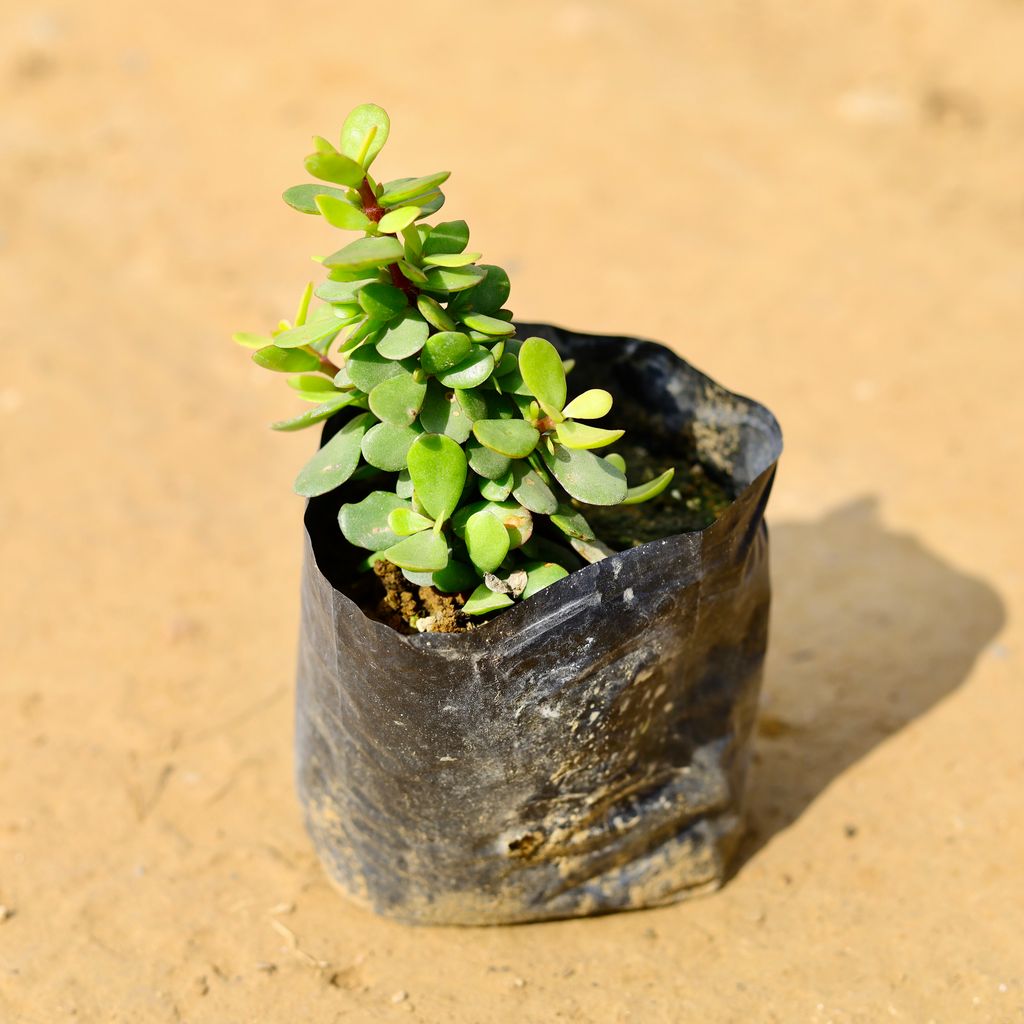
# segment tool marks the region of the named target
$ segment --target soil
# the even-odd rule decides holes
[[[0,578],[0,1020],[5,1024],[480,1024],[879,1024],[1018,1024],[1024,1017],[1024,756],[1024,587],[1019,510],[1024,507],[1024,101],[1020,85],[1024,5],[1010,0],[721,0],[520,0],[516,4],[394,3],[371,29],[344,6],[313,0],[227,4],[7,0],[0,8]],[[452,169],[443,216],[470,222],[473,248],[509,270],[518,317],[661,340],[732,389],[759,398],[780,417],[788,442],[769,510],[774,593],[770,646],[748,797],[751,833],[729,885],[711,897],[650,912],[508,929],[409,929],[351,907],[331,888],[304,832],[292,782],[292,716],[303,504],[289,490],[316,437],[261,429],[303,408],[279,376],[257,368],[227,337],[287,317],[337,235],[276,198],[299,181],[311,133],[333,136],[346,109],[368,98],[390,109],[394,134],[376,163],[382,178]]]
[[[407,634],[426,631],[443,633],[460,632],[473,628],[473,622],[461,611],[467,596],[460,594],[443,594],[434,587],[415,586],[408,581],[398,567],[389,562],[381,560],[374,563],[373,574],[378,586],[371,588],[361,604],[371,615],[400,632]]]

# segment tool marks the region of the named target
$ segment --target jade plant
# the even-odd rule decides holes
[[[344,423],[299,472],[294,489],[307,498],[323,495],[351,481],[363,481],[362,499],[341,504],[338,525],[346,542],[368,552],[362,569],[383,558],[399,567],[411,582],[468,596],[462,611],[479,616],[506,607],[567,575],[567,566],[600,559],[611,552],[595,535],[584,514],[585,507],[640,503],[658,495],[673,478],[671,468],[651,481],[629,488],[622,456],[596,452],[617,441],[624,431],[591,425],[611,412],[613,396],[601,389],[589,389],[568,400],[566,373],[571,367],[545,338],[517,338],[512,312],[505,306],[511,289],[507,273],[469,249],[469,228],[464,220],[425,223],[443,204],[448,171],[378,183],[370,169],[389,136],[389,117],[381,107],[366,103],[349,113],[337,144],[317,136],[304,168],[321,182],[290,187],[283,195],[290,207],[360,236],[319,261],[327,279],[304,290],[294,322],[281,321],[269,335],[235,334],[260,366],[283,374],[309,409],[272,427],[294,432],[348,411]]]

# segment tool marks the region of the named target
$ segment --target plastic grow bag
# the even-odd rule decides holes
[[[721,886],[743,828],[743,790],[767,638],[769,586],[764,510],[782,445],[778,423],[765,407],[725,390],[663,346],[630,338],[579,334],[544,325],[520,325],[519,336],[543,335],[577,363],[570,380],[574,392],[603,386],[615,396],[614,421],[646,444],[701,459],[729,481],[735,500],[709,528],[644,544],[583,568],[469,633],[404,635],[368,617],[344,592],[352,571],[337,524],[338,492],[308,502],[297,698],[297,779],[308,830],[331,877],[348,897],[383,914],[419,924],[494,924],[557,918],[665,904]]]

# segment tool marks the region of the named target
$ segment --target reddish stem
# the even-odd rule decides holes
[[[378,204],[377,199],[365,176],[359,188],[359,193],[365,215],[374,223],[379,223],[387,211]],[[413,301],[420,292],[402,272],[397,265],[393,263],[388,266],[393,285],[403,291]]]

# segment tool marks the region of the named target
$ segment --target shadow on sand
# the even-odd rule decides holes
[[[814,523],[774,525],[771,532],[773,584],[772,632],[758,732],[748,788],[750,833],[736,865],[737,871],[777,833],[792,824],[831,782],[880,743],[942,700],[964,682],[976,658],[999,631],[1005,619],[1004,605],[992,587],[949,566],[909,535],[888,531],[880,524],[875,499],[864,499],[842,507]]]

